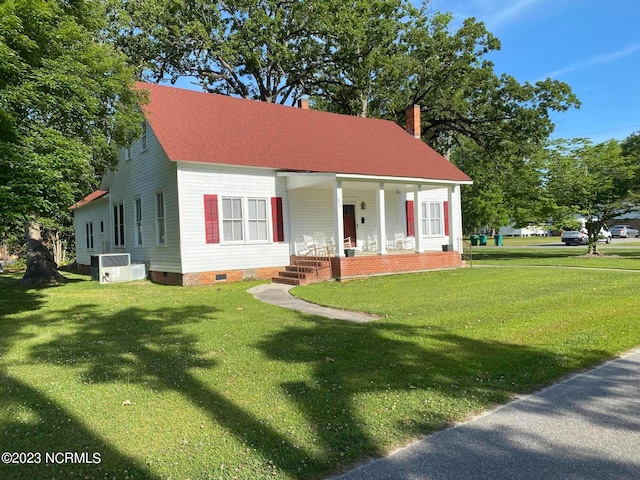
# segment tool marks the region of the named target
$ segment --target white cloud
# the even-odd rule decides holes
[[[515,2],[506,2],[508,7],[500,9],[493,1],[490,5],[491,11],[487,12],[486,21],[487,25],[493,28],[515,20],[521,17],[537,3],[541,3],[547,0],[519,0]],[[498,2],[504,4],[505,2]]]
[[[484,22],[491,31],[500,26],[514,22],[530,13],[537,5],[551,1],[549,0],[447,0],[434,0],[432,4],[436,10],[445,11],[452,11],[456,17],[466,18],[467,17],[474,17],[478,20]],[[418,0],[413,0],[413,4],[419,4]]]
[[[633,54],[640,51],[640,43],[636,43],[617,51],[595,55],[582,61],[570,64],[565,67],[548,73],[544,77],[556,78],[562,75],[598,65],[609,63],[619,59]]]

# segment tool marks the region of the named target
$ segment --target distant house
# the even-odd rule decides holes
[[[408,131],[392,122],[309,110],[304,101],[296,108],[163,86],[139,83],[136,88],[149,90],[150,103],[143,108],[146,119],[143,136],[129,148],[122,151],[117,169],[104,177],[100,189],[71,207],[75,216],[77,264],[88,269],[92,254],[130,252],[132,262],[146,263],[152,280],[163,283],[189,285],[257,278],[279,277],[281,281],[300,282],[308,275],[331,276],[340,279],[379,274],[461,266],[461,236],[460,185],[472,183],[470,178],[420,140],[419,107],[408,109]]]
[[[549,235],[549,229],[548,225],[544,225],[532,223],[527,224],[527,226],[523,226],[519,227],[514,223],[510,223],[509,225],[499,228],[498,231],[501,234],[505,236],[530,237],[533,236],[545,236]]]

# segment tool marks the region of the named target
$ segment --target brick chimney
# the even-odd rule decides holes
[[[406,130],[416,138],[421,138],[420,113],[420,105],[414,105],[407,108],[406,113]]]
[[[298,108],[308,110],[309,108],[309,102],[308,98],[302,98],[298,100]]]

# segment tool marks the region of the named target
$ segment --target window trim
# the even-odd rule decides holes
[[[148,148],[148,126],[147,122],[143,122],[142,127],[142,134],[140,139],[141,141],[141,151],[143,152],[147,150]]]
[[[166,202],[164,189],[160,191],[156,191],[155,196],[156,237],[156,246],[163,247],[167,247],[167,243],[166,216]],[[162,212],[160,212],[159,203],[159,199],[160,195],[162,200]]]
[[[93,228],[93,220],[92,220],[85,222],[85,237],[86,243],[85,243],[87,252],[88,251],[93,251],[95,247],[95,242]]]
[[[246,243],[246,236],[245,232],[246,228],[245,223],[246,218],[244,213],[245,207],[245,198],[237,196],[222,196],[221,199],[219,208],[220,208],[222,228],[221,243],[226,244],[241,244]],[[226,225],[231,221],[232,231],[232,238],[235,232],[232,225],[239,223],[241,228],[241,235],[240,239],[236,239],[226,240]],[[240,217],[233,217],[233,200],[239,200],[241,208]],[[231,201],[231,210],[232,218],[226,218],[224,205],[226,201]]]
[[[445,237],[443,206],[443,201],[423,201],[421,204],[421,211],[422,233],[423,237],[429,237],[438,238]],[[431,212],[432,206],[437,206],[439,215],[437,218],[433,218]],[[432,222],[438,220],[439,232],[437,233],[433,233]]]
[[[144,247],[144,232],[143,215],[142,202],[141,197],[134,197],[134,208],[135,230],[135,234],[134,243],[136,247]]]
[[[126,248],[126,238],[124,205],[124,201],[112,203],[113,226],[113,230],[114,248]]]
[[[245,199],[247,205],[246,226],[247,236],[246,243],[269,243],[270,234],[269,225],[270,221],[269,214],[269,199],[265,197],[249,197]],[[252,201],[264,203],[264,218],[251,219],[249,216],[250,210],[249,206]],[[258,224],[264,224],[264,239],[259,238],[251,239],[251,226],[252,222]]]

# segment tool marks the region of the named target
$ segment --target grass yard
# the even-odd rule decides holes
[[[562,245],[540,247],[535,245],[527,247],[510,247],[506,245],[501,247],[490,246],[476,247],[472,250],[465,244],[465,258],[467,262],[475,265],[512,266],[516,264],[522,266],[554,266],[596,268],[606,268],[636,270],[640,270],[640,249],[629,245],[621,246],[600,244],[597,249],[604,255],[597,257],[585,257],[587,246],[575,246],[567,247]]]
[[[595,364],[640,343],[640,316],[636,315],[640,290],[640,273],[597,270],[505,268],[478,268],[374,278],[343,283],[325,283],[295,289],[296,295],[323,304],[372,312],[385,318],[362,326],[291,312],[258,302],[245,291],[256,283],[240,283],[209,287],[166,287],[143,282],[102,286],[76,275],[67,285],[45,289],[22,289],[16,275],[0,276],[0,440],[2,452],[39,452],[42,456],[40,464],[0,466],[0,479],[49,478],[294,479],[321,478],[372,456],[380,456],[416,437],[461,420],[523,392],[529,392],[572,372]],[[45,452],[85,452],[96,463],[45,463]]]

